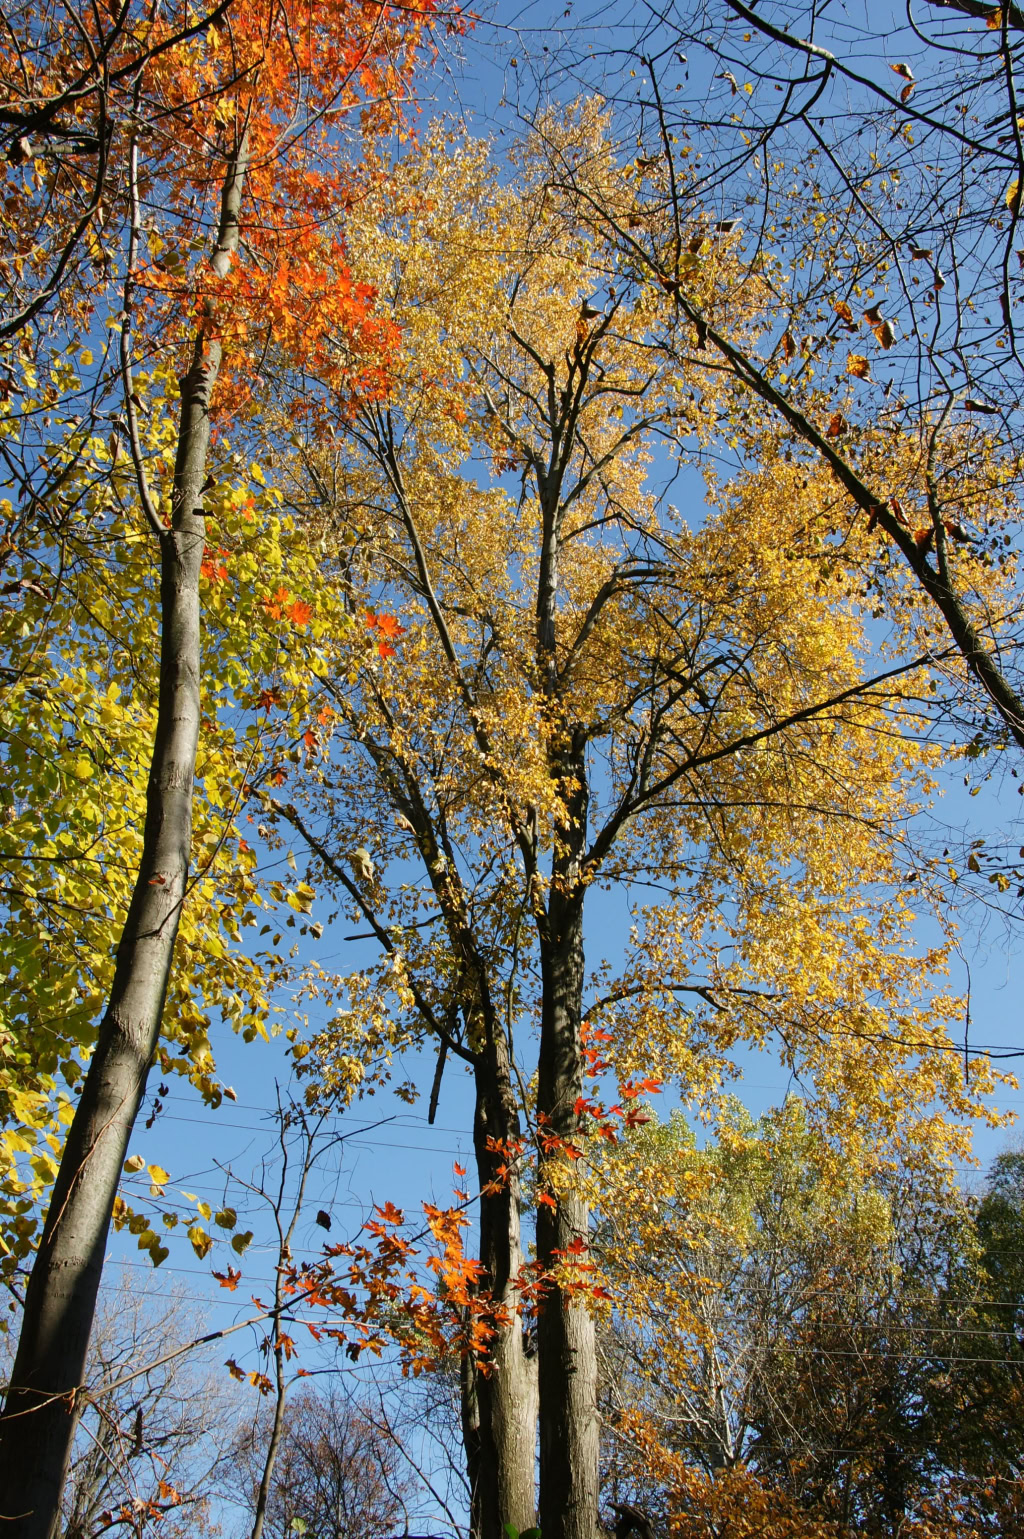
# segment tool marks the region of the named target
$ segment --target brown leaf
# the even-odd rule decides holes
[[[901,103],[905,104],[913,93],[915,89],[915,82],[910,82],[901,89],[900,94],[900,99]]]
[[[910,255],[912,259],[919,260],[926,260],[931,258],[933,254],[933,248],[925,248],[918,246],[910,245]]]
[[[964,400],[963,405],[964,410],[987,415],[998,415],[998,408],[984,402],[969,397]]]
[[[868,359],[861,355],[850,353],[847,360],[847,372],[860,379],[865,380],[870,377],[870,364]]]
[[[892,347],[894,342],[894,335],[890,323],[883,319],[881,323],[873,328],[874,333],[881,347],[886,350]]]
[[[864,313],[865,318],[872,327],[880,325],[882,321],[881,310],[880,304],[875,304],[867,309]]]
[[[854,329],[855,329],[855,324],[852,311],[848,303],[844,301],[837,301],[833,303],[833,309],[837,316]]]
[[[840,437],[845,435],[849,431],[848,426],[842,413],[837,411],[831,415],[826,432],[826,437]]]
[[[797,349],[796,343],[791,332],[788,329],[784,334],[781,340],[781,345],[782,351],[787,362],[792,359],[796,353]]]
[[[1002,28],[1003,24],[1003,12],[1002,8],[997,8],[988,13],[986,19],[986,28],[990,30],[998,30]]]
[[[890,66],[893,71],[902,78],[908,81],[913,82],[915,78],[909,65],[905,62],[901,62]]]
[[[931,527],[927,528],[921,528],[914,531],[913,536],[914,543],[918,550],[922,552],[928,549],[934,537],[934,528]]]

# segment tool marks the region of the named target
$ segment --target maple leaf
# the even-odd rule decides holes
[[[400,1225],[405,1221],[403,1212],[388,1200],[383,1207],[376,1206],[375,1211],[384,1222],[395,1225]]]
[[[309,622],[313,613],[312,607],[308,602],[301,600],[296,600],[284,608],[284,617],[292,623],[296,628],[303,629]]]
[[[282,617],[283,607],[291,600],[291,594],[287,588],[279,587],[273,596],[262,601],[264,609],[271,618],[278,619]]]

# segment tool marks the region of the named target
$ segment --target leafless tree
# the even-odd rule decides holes
[[[101,1294],[88,1366],[89,1382],[98,1388],[82,1405],[59,1519],[64,1539],[95,1539],[111,1531],[140,1536],[157,1530],[168,1537],[216,1533],[212,1505],[221,1489],[238,1439],[241,1401],[226,1375],[199,1346],[187,1351],[195,1336],[196,1304],[180,1284],[163,1292],[156,1280],[126,1267]],[[10,1359],[2,1365],[5,1380],[10,1370]]]
[[[321,1539],[371,1539],[403,1529],[407,1501],[412,1497],[412,1481],[402,1472],[399,1452],[370,1410],[347,1398],[336,1384],[323,1392],[307,1387],[294,1396],[283,1415],[275,1464],[267,1498],[263,1532],[275,1539],[305,1534]],[[240,1444],[238,1460],[244,1503],[255,1519],[259,1508],[268,1449],[275,1432],[273,1412],[259,1419]]]

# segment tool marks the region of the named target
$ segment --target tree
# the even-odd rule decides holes
[[[389,120],[387,104],[416,50],[424,12],[392,17],[386,8],[322,6],[292,16],[254,6],[231,16],[223,42],[216,26],[164,54],[152,53],[133,83],[133,106],[160,124],[153,163],[139,170],[144,120],[127,123],[121,166],[129,217],[120,296],[120,369],[127,446],[135,472],[141,514],[160,551],[160,685],[142,851],[97,1041],[65,1145],[43,1234],[27,1290],[19,1347],[0,1433],[0,1460],[6,1472],[1,1507],[31,1534],[48,1535],[53,1527],[73,1429],[67,1399],[81,1379],[109,1222],[124,1154],[157,1043],[191,855],[192,798],[200,717],[199,588],[205,554],[204,512],[213,394],[226,352],[268,304],[271,323],[286,346],[300,336],[315,353],[316,335],[299,323],[300,296],[339,323],[338,335],[366,349],[376,340],[366,322],[368,294],[354,294],[337,243],[305,236],[306,270],[296,265],[296,209],[314,218],[321,199],[339,187],[339,146],[330,121],[376,95],[379,122]],[[167,520],[152,492],[140,445],[133,339],[140,311],[187,354]],[[179,212],[177,235],[208,247],[209,261],[186,275],[165,261],[163,283],[154,267],[140,296],[144,200],[159,192]],[[285,212],[253,225],[249,262],[236,263],[245,188],[264,207]],[[210,201],[208,102],[213,101],[218,175],[213,223],[204,223]],[[346,359],[338,389],[364,384],[360,362]],[[55,39],[41,33],[41,50],[64,47],[60,26]],[[315,302],[299,280],[316,272]],[[171,321],[156,301],[171,293]],[[306,157],[316,154],[319,162],[311,175]]]
[[[665,343],[731,375],[737,446],[747,458],[767,439],[830,492],[807,547],[877,595],[877,607],[911,646],[942,636],[956,657],[948,708],[961,716],[968,698],[979,745],[1024,741],[1018,651],[1020,600],[1011,554],[1019,523],[1019,364],[1014,313],[1021,286],[1012,252],[1018,221],[1019,148],[1012,129],[1020,40],[1016,20],[988,25],[1001,11],[955,4],[907,22],[894,10],[890,25],[845,31],[798,7],[755,11],[738,0],[716,8],[672,6],[652,17],[630,57],[640,89],[618,94],[616,128],[632,184],[611,202],[583,166],[562,165],[558,180],[577,197],[581,214],[613,233],[623,262],[671,295],[677,319]],[[726,293],[713,285],[714,251],[729,243],[752,284],[766,284],[774,299],[754,333],[735,323]],[[886,34],[889,62],[866,64],[858,51]],[[859,526],[874,536],[870,557],[849,534]],[[1010,130],[993,138],[982,125]]]
[[[959,1306],[960,1334],[951,1334],[951,1352],[959,1359],[932,1379],[925,1416],[943,1464],[953,1473],[955,1484],[983,1534],[1009,1533],[1019,1521],[1024,1491],[1024,1470],[1021,1459],[1021,1427],[1024,1405],[1019,1323],[1024,1275],[1022,1156],[1017,1152],[1000,1155],[990,1168],[982,1195],[974,1201],[973,1217],[975,1248],[949,1277],[946,1292]]]
[[[113,256],[108,244],[117,245],[130,194],[123,174],[123,141],[143,128],[143,112],[159,105],[153,98],[153,76],[194,51],[188,46],[212,27],[223,27],[232,0],[223,0],[198,17],[179,6],[152,12],[128,0],[104,17],[87,6],[18,4],[9,10],[0,58],[0,123],[3,127],[8,184],[0,262],[0,341],[23,335],[35,324],[37,337],[48,320],[47,311],[59,306],[61,320],[73,333],[88,328],[92,307],[108,287]]]
[[[147,1362],[159,1363],[173,1347],[187,1344],[195,1334],[194,1312],[177,1289],[158,1301],[124,1271],[112,1292],[102,1294],[89,1362],[89,1378],[98,1388],[79,1422],[62,1505],[62,1532],[66,1539],[92,1539],[117,1527],[142,1534],[158,1522],[161,1533],[215,1532],[210,1505],[223,1487],[237,1435],[237,1408],[222,1375],[193,1351],[147,1370]],[[120,1388],[104,1395],[103,1386],[138,1368],[143,1371]]]
[[[369,1415],[334,1387],[323,1393],[308,1388],[293,1398],[284,1420],[282,1440],[269,1495],[265,1531],[277,1539],[305,1533],[318,1535],[318,1539],[369,1539],[402,1529],[411,1484],[399,1473],[397,1452]],[[248,1496],[250,1503],[260,1483],[259,1472],[264,1468],[266,1429],[257,1422],[253,1437],[242,1445],[242,1462],[253,1469]]]
[[[50,461],[64,469],[63,487],[75,511],[50,530],[36,529],[25,588],[0,619],[11,674],[2,704],[3,818],[0,824],[0,941],[5,973],[0,1275],[15,1294],[37,1238],[37,1214],[50,1188],[114,966],[109,937],[124,922],[141,849],[150,740],[157,709],[157,681],[150,666],[160,641],[151,553],[137,526],[129,465],[87,431]],[[305,698],[296,717],[254,709],[294,666],[281,649],[338,621],[325,599],[302,632],[272,607],[272,595],[284,585],[303,595],[315,586],[315,558],[282,522],[274,494],[248,477],[233,451],[225,454],[223,477],[206,499],[208,531],[222,554],[202,564],[205,690],[199,741],[200,783],[192,801],[198,864],[182,919],[157,1061],[162,1075],[184,1075],[214,1105],[221,1096],[211,1044],[212,1018],[219,1015],[249,1039],[271,1029],[273,991],[290,966],[269,941],[242,950],[240,939],[280,903],[309,907],[302,894],[261,883],[240,810],[246,779],[299,748],[315,709]],[[174,448],[173,384],[158,375],[135,381],[145,406],[144,448],[152,457],[170,459]]]
[[[1016,1350],[1002,1320],[989,1322],[988,1298],[1011,1299],[987,1277],[976,1235],[987,1231],[994,1191],[975,1206],[947,1178],[935,1183],[890,1151],[877,1149],[874,1170],[851,1170],[809,1125],[801,1102],[794,1098],[756,1123],[737,1107],[715,1143],[701,1151],[683,1116],[645,1127],[609,1155],[595,1253],[613,1303],[605,1339],[606,1474],[615,1496],[642,1503],[654,1515],[688,1511],[700,1493],[726,1513],[752,1497],[779,1513],[802,1512],[831,1532],[894,1535],[953,1530],[980,1535],[1009,1532],[1021,1491],[1013,1453],[1019,1440]]]
[[[60,1533],[67,1539],[90,1539],[118,1528],[141,1533],[158,1523],[162,1533],[215,1533],[211,1505],[223,1491],[239,1436],[238,1407],[231,1388],[194,1343],[195,1312],[179,1285],[164,1294],[125,1269],[101,1292],[87,1371],[94,1393],[80,1416],[61,1511]],[[168,1352],[180,1347],[187,1349],[168,1361]],[[10,1368],[9,1355],[4,1365],[4,1380]]]
[[[349,228],[354,269],[375,286],[407,339],[403,372],[386,398],[345,416],[321,390],[301,454],[281,471],[297,516],[328,543],[332,575],[363,635],[323,672],[335,717],[315,778],[265,802],[269,816],[302,836],[317,878],[333,885],[378,939],[382,961],[349,979],[349,1000],[306,1059],[312,1073],[346,1072],[361,1041],[429,1041],[466,1064],[475,1082],[482,1283],[506,1309],[487,1375],[463,1388],[475,1533],[533,1521],[531,1378],[519,1313],[537,1300],[541,1527],[547,1539],[591,1539],[598,1523],[596,1361],[589,1264],[588,1142],[633,1121],[636,1095],[672,1074],[689,1102],[714,1110],[734,1042],[780,1036],[784,1058],[816,1082],[816,1111],[857,1152],[901,1118],[941,1164],[964,1134],[919,1112],[933,1097],[966,1113],[976,1105],[947,1049],[951,1002],[932,988],[942,954],[912,961],[897,849],[919,758],[909,730],[918,708],[899,683],[927,660],[866,674],[860,596],[824,584],[790,556],[792,539],[813,508],[777,470],[712,490],[708,517],[690,522],[658,492],[655,447],[697,466],[721,418],[714,374],[651,348],[670,303],[617,267],[614,246],[551,192],[552,147],[622,191],[597,107],[584,106],[519,149],[513,183],[499,186],[482,148],[437,134],[405,168],[400,195],[362,205]],[[622,967],[585,971],[583,920],[590,894],[638,883],[657,895],[626,924]],[[524,1268],[519,1199],[528,1147],[535,1153],[536,1262]],[[731,292],[738,326],[766,297],[739,281]],[[734,270],[727,247],[712,266],[724,286]],[[619,1106],[605,1108],[600,1086],[618,1082]],[[977,1063],[969,1084],[982,1089],[989,1071]]]

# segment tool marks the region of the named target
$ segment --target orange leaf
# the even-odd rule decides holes
[[[870,362],[865,356],[850,353],[847,360],[847,372],[860,379],[865,380],[870,377]]]
[[[284,617],[299,629],[304,628],[308,623],[313,613],[311,605],[305,601],[298,600],[291,603],[284,611]]]

